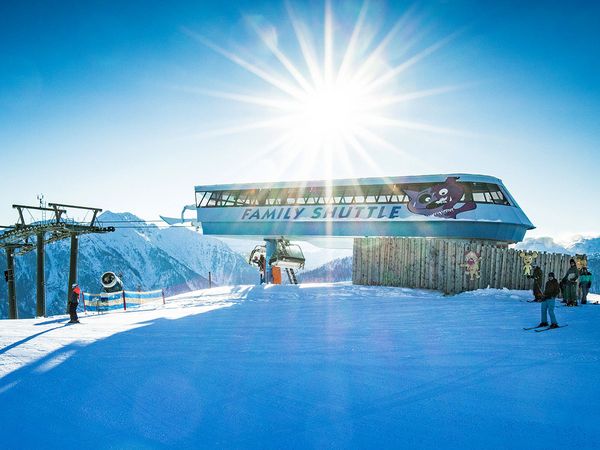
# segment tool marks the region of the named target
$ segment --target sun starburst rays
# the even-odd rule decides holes
[[[334,34],[336,21],[330,0],[325,0],[323,15],[320,53],[316,44],[318,38],[299,16],[290,3],[286,3],[286,10],[301,57],[300,61],[295,61],[289,52],[284,51],[279,41],[276,28],[248,20],[248,24],[264,47],[272,54],[276,63],[261,64],[259,59],[247,54],[241,55],[228,50],[189,30],[187,33],[264,82],[270,89],[264,94],[181,88],[186,91],[257,107],[257,113],[249,121],[208,131],[206,135],[225,135],[268,129],[273,132],[275,144],[266,146],[273,151],[278,149],[286,153],[278,162],[282,174],[300,159],[304,173],[310,173],[314,167],[333,175],[334,159],[345,165],[351,165],[350,153],[376,171],[381,171],[366,145],[374,145],[410,159],[407,154],[379,135],[377,131],[386,128],[424,133],[461,134],[454,129],[397,118],[392,108],[400,104],[449,92],[462,88],[458,86],[443,86],[411,91],[399,90],[397,85],[402,74],[448,43],[457,34],[452,34],[428,46],[392,66],[386,58],[386,51],[409,22],[409,13],[404,14],[379,41],[374,40],[377,33],[367,26],[368,2],[362,4],[348,38]],[[415,40],[406,38],[401,52],[407,52]]]

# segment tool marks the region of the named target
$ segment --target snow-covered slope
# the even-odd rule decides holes
[[[0,341],[0,416],[3,449],[73,448],[315,448],[590,449],[600,447],[600,432],[598,411],[600,358],[600,306],[557,307],[558,322],[569,327],[538,333],[521,329],[539,322],[539,304],[525,303],[531,293],[483,289],[449,298],[433,292],[394,288],[318,284],[294,286],[241,286],[200,291],[182,295],[153,310],[120,312],[103,315],[81,315],[82,325],[65,326],[63,321],[40,319],[1,322]]]
[[[147,290],[164,288],[168,295],[208,287],[208,272],[212,273],[212,281],[216,284],[237,284],[254,282],[258,276],[252,268],[246,264],[242,256],[230,250],[226,245],[215,239],[202,236],[188,229],[162,229],[142,221],[132,214],[105,212],[99,218],[102,224],[115,226],[117,230],[113,233],[81,236],[79,244],[78,281],[84,291],[99,292],[101,287],[99,281],[101,274],[108,270],[121,273],[126,288]],[[65,307],[69,265],[69,241],[62,241],[46,246],[46,290],[48,315],[62,313]],[[17,290],[19,317],[32,317],[35,312],[35,252],[16,258]],[[7,317],[6,289],[1,289],[0,294],[0,318]],[[5,269],[5,258],[0,258],[0,271]]]

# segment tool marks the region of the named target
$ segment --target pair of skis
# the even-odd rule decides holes
[[[566,327],[569,325],[567,324],[563,325],[561,325],[557,327],[554,327],[554,328],[550,326],[544,327],[537,326],[533,327],[528,327],[522,329],[526,330],[533,330],[536,332],[548,331],[548,330]]]

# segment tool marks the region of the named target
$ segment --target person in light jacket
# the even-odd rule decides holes
[[[577,282],[579,275],[575,260],[571,258],[570,262],[570,266],[562,280],[564,284],[564,289],[563,293],[564,299],[567,303],[567,306],[577,306]]]
[[[588,294],[592,284],[592,275],[586,267],[582,267],[579,278],[579,284],[581,292],[581,304],[587,304],[587,294]]]

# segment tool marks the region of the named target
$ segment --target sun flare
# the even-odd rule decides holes
[[[354,134],[362,126],[361,118],[367,110],[366,105],[357,88],[349,84],[335,82],[318,87],[307,93],[301,98],[297,100],[297,114],[292,114],[289,125],[298,139],[303,140],[307,138],[315,142],[316,149],[321,150],[333,141],[342,142]]]
[[[276,62],[242,52],[232,52],[189,30],[186,32],[262,81],[269,87],[269,94],[193,90],[202,94],[254,106],[260,119],[208,131],[207,135],[226,135],[268,129],[273,131],[273,143],[264,150],[265,155],[281,149],[287,154],[280,164],[283,173],[287,165],[297,164],[300,155],[305,156],[303,165],[330,165],[334,156],[342,164],[349,165],[349,153],[374,169],[379,169],[370,156],[372,147],[380,147],[406,158],[405,152],[382,136],[381,129],[394,128],[429,133],[454,133],[454,130],[415,121],[397,118],[393,109],[397,105],[450,91],[457,87],[444,86],[409,92],[398,87],[398,80],[404,72],[448,42],[452,35],[419,50],[414,50],[416,40],[403,36],[402,52],[410,56],[393,65],[386,52],[402,28],[408,28],[409,14],[404,15],[379,41],[375,39],[379,32],[367,26],[368,3],[364,2],[348,37],[340,31],[349,28],[337,27],[330,1],[325,0],[322,33],[316,32],[300,19],[291,5],[287,3],[287,10],[301,59],[294,62],[291,51],[285,52],[278,27],[250,20],[246,21]],[[322,46],[314,45],[322,39]]]

